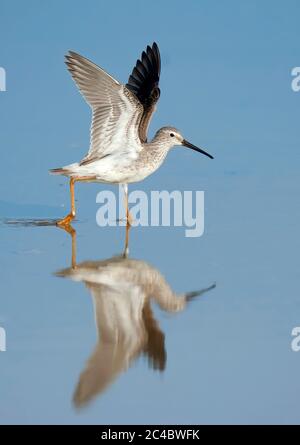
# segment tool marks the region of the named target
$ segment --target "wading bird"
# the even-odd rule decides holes
[[[156,108],[156,104],[160,96],[159,82],[161,66],[160,55],[157,44],[153,43],[152,47],[148,46],[141,56],[133,70],[126,85],[120,83],[98,66],[84,57],[70,50],[66,58],[66,64],[78,88],[92,110],[92,118],[90,147],[88,153],[81,161],[63,167],[50,170],[51,173],[64,175],[70,178],[71,210],[67,216],[56,223],[60,226],[65,227],[70,225],[76,214],[75,207],[74,184],[78,181],[122,184],[125,190],[127,223],[130,226],[130,216],[128,208],[128,183],[141,181],[158,169],[164,160],[169,150],[176,145],[180,145],[190,148],[211,158],[211,155],[184,139],[179,130],[173,127],[164,127],[157,131],[153,139],[148,143],[147,134],[150,121]]]

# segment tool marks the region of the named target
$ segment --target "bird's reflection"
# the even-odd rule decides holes
[[[100,394],[141,355],[146,356],[150,367],[156,370],[163,371],[166,366],[165,336],[158,323],[151,307],[151,301],[155,301],[162,310],[169,312],[177,312],[182,311],[190,300],[214,288],[215,284],[202,290],[178,295],[172,291],[169,285],[159,271],[144,261],[128,258],[128,236],[126,236],[126,246],[124,255],[98,261],[86,261],[76,264],[76,233],[74,229],[70,228],[69,232],[72,236],[72,266],[55,273],[61,277],[66,277],[78,282],[83,282],[91,294],[93,303],[98,338],[96,346],[80,376],[74,395],[74,404],[78,407],[82,407],[98,394]]]

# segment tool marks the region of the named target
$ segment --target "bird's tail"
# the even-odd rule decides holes
[[[55,169],[51,169],[48,171],[52,174],[61,175],[66,173],[66,170],[63,168],[53,168]]]

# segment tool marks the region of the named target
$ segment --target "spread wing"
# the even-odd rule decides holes
[[[143,106],[143,112],[139,127],[139,137],[142,142],[147,142],[147,132],[151,118],[156,108],[156,104],[160,96],[159,82],[161,66],[160,53],[157,45],[154,41],[152,47],[147,46],[146,52],[143,52],[140,60],[137,60],[136,65],[133,70],[126,85],[127,89],[131,91],[138,99]]]
[[[144,111],[143,107],[137,98],[123,85],[122,85],[97,65],[77,53],[70,51],[66,58],[66,64],[77,86],[85,99],[92,109],[92,118],[90,148],[87,154],[80,164],[84,165],[112,154],[116,152],[123,152],[131,155],[136,159],[138,151],[141,149],[138,133],[138,128]]]

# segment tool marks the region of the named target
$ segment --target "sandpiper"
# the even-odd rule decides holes
[[[70,178],[71,210],[67,216],[56,222],[60,227],[67,227],[76,216],[75,205],[74,185],[76,181],[122,184],[125,190],[127,223],[130,226],[130,215],[128,207],[128,184],[141,181],[158,169],[164,160],[169,150],[176,145],[181,145],[192,149],[213,159],[211,155],[187,141],[182,135],[178,129],[168,126],[159,129],[152,140],[148,143],[147,136],[149,124],[160,95],[159,82],[161,67],[161,61],[158,45],[154,42],[152,46],[148,46],[136,63],[126,85],[120,83],[98,66],[84,57],[72,51],[66,55],[66,64],[78,88],[92,110],[92,118],[90,147],[86,156],[80,161],[63,167],[50,170],[51,173],[64,175]]]

